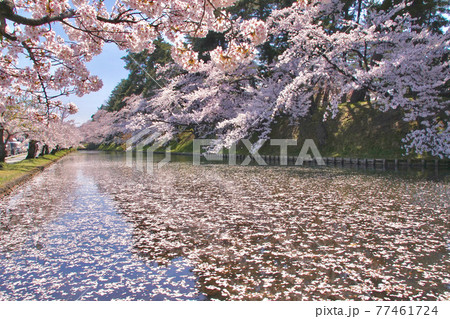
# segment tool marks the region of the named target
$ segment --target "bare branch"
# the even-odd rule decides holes
[[[72,18],[76,16],[76,11],[72,9],[55,16],[45,16],[41,18],[37,19],[33,19],[24,17],[14,13],[10,14],[6,14],[2,16],[9,20],[20,24],[32,26],[38,26],[58,21],[62,22],[63,21],[69,18]]]

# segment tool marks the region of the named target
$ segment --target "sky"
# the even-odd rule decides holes
[[[114,43],[105,45],[102,53],[94,58],[91,62],[87,63],[87,66],[92,75],[97,75],[103,80],[103,86],[100,91],[91,93],[80,97],[74,95],[61,99],[65,102],[73,102],[78,106],[79,112],[69,118],[75,121],[78,126],[91,119],[91,117],[108,98],[114,88],[120,81],[128,76],[128,70],[124,69],[125,63],[121,58],[128,53],[125,51],[120,51]]]
[[[72,95],[68,97],[60,97],[64,103],[73,102],[80,108],[78,113],[69,117],[68,120],[74,120],[78,126],[91,119],[91,117],[108,98],[115,87],[121,80],[127,78],[129,72],[124,68],[125,64],[121,58],[128,53],[125,51],[120,51],[115,44],[104,44],[103,51],[100,55],[94,57],[92,61],[86,64],[91,74],[96,75],[103,81],[103,86],[101,90],[79,97]],[[61,36],[65,39],[68,39],[62,28],[59,24],[54,24],[53,29]],[[106,0],[105,5],[110,11],[116,1],[115,0]],[[20,63],[26,65],[31,62],[27,59],[21,59]],[[27,12],[19,12],[21,15],[28,16]],[[13,25],[9,22],[9,28],[14,29]]]
[[[115,44],[105,44],[103,51],[101,54],[93,58],[91,62],[87,63],[87,66],[92,75],[97,75],[103,82],[103,86],[101,90],[85,95],[81,98],[74,95],[62,100],[65,102],[74,102],[78,107],[80,112],[68,118],[75,121],[78,126],[91,119],[91,117],[108,98],[114,88],[120,81],[128,76],[128,71],[124,68],[125,64],[121,57],[125,56],[128,52],[119,50]],[[104,2],[109,11],[114,6],[115,0],[107,0]]]

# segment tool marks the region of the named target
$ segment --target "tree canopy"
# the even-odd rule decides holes
[[[15,109],[24,95],[28,101],[20,118],[36,127],[43,125],[49,129],[77,110],[75,105],[62,103],[60,97],[75,94],[79,96],[98,90],[102,85],[101,79],[89,72],[85,64],[100,53],[105,43],[112,42],[129,53],[125,59],[131,75],[120,83],[102,109],[94,118],[94,122],[109,123],[111,132],[132,133],[149,126],[169,138],[187,127],[194,128],[202,134],[212,134],[221,138],[215,149],[257,132],[261,138],[267,137],[276,117],[282,115],[295,119],[306,115],[319,103],[326,109],[325,118],[336,116],[339,102],[365,100],[376,110],[399,109],[412,130],[404,139],[406,151],[427,152],[435,156],[450,157],[448,95],[449,37],[446,31],[448,7],[443,0],[386,0],[381,2],[369,0],[280,1],[260,0],[187,0],[147,2],[130,0],[117,1],[109,8],[104,1],[32,1],[0,1],[0,95],[0,115]],[[32,139],[45,141],[45,136],[37,134]],[[30,63],[18,63],[27,58]],[[111,118],[100,121],[102,115]]]
[[[132,99],[125,99],[122,121],[114,121],[115,131],[120,122],[123,131],[132,132],[149,126],[166,138],[170,138],[189,127],[201,136],[217,136],[220,142],[212,147],[216,150],[256,133],[262,138],[268,138],[272,124],[278,116],[287,116],[294,119],[308,115],[319,103],[325,110],[324,119],[336,116],[339,103],[365,101],[381,112],[394,109],[399,110],[412,130],[404,139],[406,152],[429,153],[436,156],[449,156],[448,70],[448,34],[441,28],[448,24],[442,2],[438,1],[401,3],[339,0],[322,2],[260,1],[244,0],[227,9],[227,13],[235,20],[250,21],[263,21],[269,31],[265,42],[259,44],[253,61],[234,59],[226,53],[232,44],[229,40],[234,29],[226,28],[221,32],[209,32],[204,39],[188,38],[193,51],[197,53],[202,64],[193,72],[179,71],[177,77],[165,78],[165,70],[176,67],[169,64],[160,70],[158,81],[165,81],[165,86],[154,91],[152,96],[138,95]],[[224,65],[210,60],[214,55],[214,46],[224,53]],[[424,10],[418,10],[415,5],[422,6]],[[234,63],[233,68],[223,66]]]

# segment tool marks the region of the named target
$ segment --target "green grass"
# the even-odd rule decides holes
[[[122,151],[126,150],[126,149],[125,145],[118,145],[114,143],[110,143],[112,144],[101,144],[98,148],[98,150],[107,151]]]
[[[27,159],[17,163],[7,164],[9,163],[3,163],[3,165],[0,169],[0,187],[4,186],[8,183],[25,175],[37,168],[45,165],[54,161],[71,152],[73,150],[65,150],[57,152],[54,156],[50,154],[33,159]]]
[[[192,153],[193,151],[193,141],[195,137],[195,135],[190,131],[186,131],[179,134],[178,135],[176,139],[172,140],[168,143],[168,145],[160,147],[161,148],[156,149],[157,152],[165,152],[167,147],[170,147],[170,151],[172,152],[183,153]],[[143,148],[147,150],[148,147]]]
[[[290,123],[289,118],[279,118],[272,128],[271,139],[283,139],[288,138],[297,140],[297,147],[293,146],[288,148],[288,155],[299,155],[305,139],[313,139],[321,154],[326,157],[381,158],[389,159],[402,158],[433,158],[426,154],[422,155],[414,154],[405,157],[402,140],[411,129],[411,124],[404,122],[400,110],[390,110],[386,112],[380,112],[366,102],[362,102],[354,104],[346,103],[340,104],[340,111],[335,119],[322,120],[324,109],[319,109],[309,116],[301,119],[295,123]],[[279,147],[271,146],[267,142],[260,150],[259,154],[274,155],[279,155]]]

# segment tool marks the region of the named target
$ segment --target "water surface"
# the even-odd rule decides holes
[[[0,299],[15,300],[27,299],[98,300],[124,299],[161,300],[215,299],[236,300],[321,300],[325,299],[386,300],[436,300],[450,298],[449,220],[450,187],[446,179],[419,179],[391,174],[367,173],[345,170],[286,167],[233,166],[209,164],[194,166],[188,161],[173,162],[149,174],[126,166],[124,155],[88,152],[68,156],[0,201]]]

